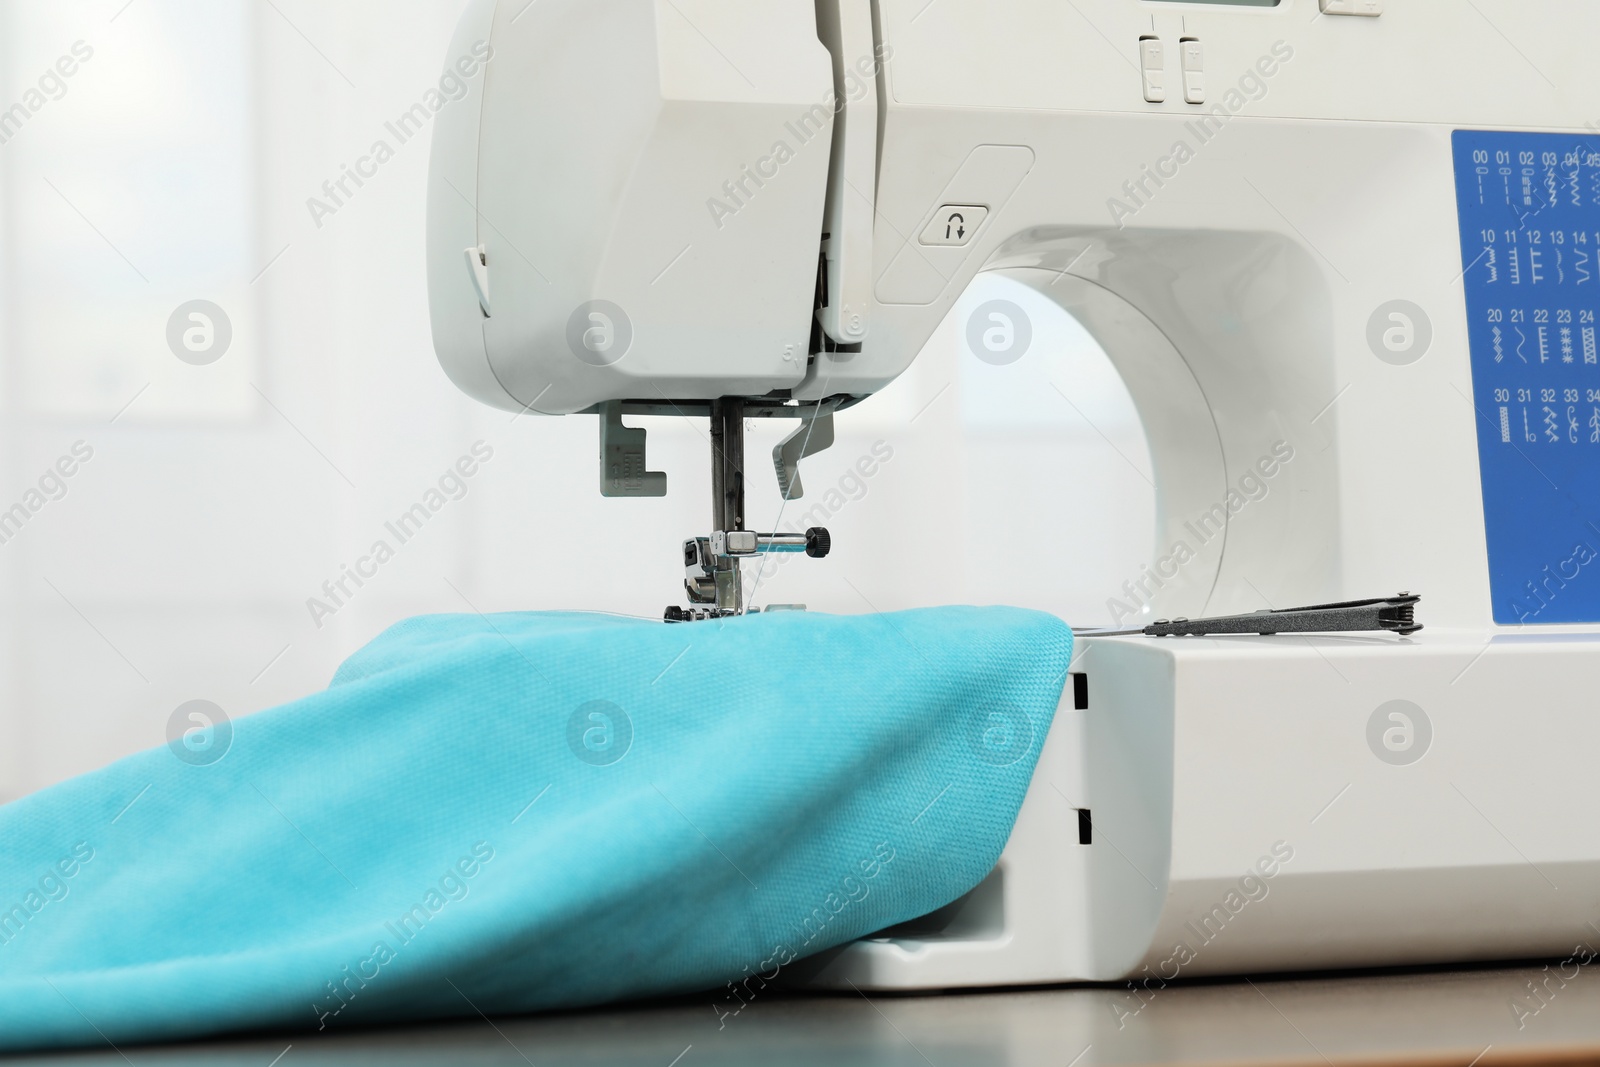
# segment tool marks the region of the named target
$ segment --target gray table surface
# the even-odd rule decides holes
[[[1309,978],[1268,977],[1170,986],[1138,1000],[1127,989],[1071,988],[916,996],[884,995],[758,996],[737,1014],[720,1018],[712,997],[549,1016],[468,1020],[391,1029],[255,1036],[234,1040],[0,1060],[5,1063],[298,1067],[316,1064],[499,1064],[544,1067],[700,1067],[731,1064],[926,1067],[1092,1067],[1097,1064],[1389,1064],[1600,1063],[1600,977],[1587,967],[1553,965]]]

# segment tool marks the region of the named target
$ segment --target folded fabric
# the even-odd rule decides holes
[[[198,725],[190,736],[0,808],[0,1050],[180,1039],[245,1029],[324,1029],[366,1023],[554,1009],[719,987],[755,974],[768,981],[795,959],[932,911],[972,889],[993,866],[1009,834],[1065,680],[1073,640],[1067,627],[1049,615],[1006,608],[944,608],[855,618],[783,612],[677,626],[582,613],[425,617],[398,624],[345,663],[326,692],[227,724]]]

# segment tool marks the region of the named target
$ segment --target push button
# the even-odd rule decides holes
[[[988,208],[980,206],[947,204],[940,207],[920,236],[920,244],[934,246],[963,246],[971,242],[988,213]]]
[[[1165,84],[1164,45],[1158,38],[1147,36],[1140,38],[1139,46],[1144,98],[1146,102],[1160,103],[1165,101]]]
[[[1202,44],[1195,38],[1183,38],[1180,42],[1182,72],[1185,101],[1190,104],[1200,104],[1204,102],[1204,65]]]

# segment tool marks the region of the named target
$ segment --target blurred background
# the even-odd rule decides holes
[[[584,609],[653,617],[682,599],[679,539],[709,532],[709,447],[702,424],[650,419],[652,466],[670,475],[665,500],[604,500],[599,494],[595,419],[516,417],[476,405],[448,383],[431,350],[423,253],[428,143],[414,138],[334,214],[315,219],[307,204],[438,79],[461,0],[0,0],[0,131],[0,691],[0,802],[165,742],[168,719],[182,703],[207,699],[237,718],[325,687],[340,661],[395,621],[420,613]],[[848,614],[952,603],[1008,603],[1050,610],[1081,626],[1111,623],[1106,601],[1151,558],[1155,513],[1145,436],[1106,356],[1069,316],[1027,289],[993,278],[972,287],[911,370],[886,391],[839,417],[837,445],[803,465],[807,499],[783,505],[765,458],[786,427],[751,427],[751,526],[784,529],[821,503],[836,546],[827,561],[790,560],[762,579],[754,600]],[[1033,344],[1019,362],[995,367],[966,350],[964,323],[981,302],[1011,299],[1032,318]],[[222,358],[201,366],[176,358],[167,333],[178,308],[203,299],[222,309],[232,334]],[[493,457],[403,546],[385,530],[480,441]],[[337,603],[324,590],[383,537],[396,556]]]

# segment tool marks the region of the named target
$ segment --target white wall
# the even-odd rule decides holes
[[[416,613],[584,608],[651,616],[681,599],[678,539],[705,532],[710,479],[704,429],[676,419],[651,421],[652,461],[673,484],[666,500],[606,501],[597,494],[595,421],[510,416],[479,407],[454,391],[431,355],[422,254],[427,144],[411,141],[335,215],[315,223],[305,203],[435,82],[462,0],[85,0],[5,0],[0,5],[0,109],[18,102],[81,39],[94,53],[0,149],[0,511],[19,501],[80,440],[94,454],[0,551],[0,799],[18,796],[165,740],[166,720],[181,702],[206,698],[239,716],[324,687],[339,661],[394,621]],[[973,290],[909,374],[841,419],[837,446],[804,465],[808,499],[788,506],[804,513],[834,487],[847,502],[828,522],[837,546],[828,561],[788,561],[757,597],[846,614],[953,602],[1014,603],[1054,610],[1078,624],[1108,623],[1104,601],[1148,559],[1154,513],[1142,434],[1108,363],[1074,322],[1029,291],[993,281]],[[320,628],[306,605],[478,440],[496,451],[467,489]],[[998,293],[1025,307],[1034,320],[1034,348],[1011,367],[988,366],[966,351],[962,327],[972,307]],[[193,298],[223,306],[236,332],[228,353],[208,367],[178,361],[165,341],[169,315]],[[761,458],[786,429],[757,425],[750,434],[752,526],[779,526],[780,495]],[[881,440],[894,457],[858,483],[849,472]]]

